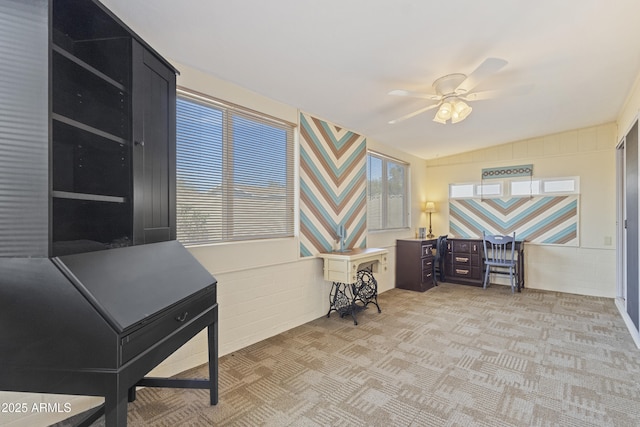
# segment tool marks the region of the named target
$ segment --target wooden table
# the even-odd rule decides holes
[[[377,282],[373,274],[374,273],[387,271],[387,259],[388,253],[387,249],[371,248],[356,248],[343,252],[330,252],[320,253],[316,256],[324,259],[324,279],[333,283],[330,295],[330,306],[327,317],[335,310],[342,317],[350,313],[356,326],[357,324],[356,312],[366,307],[369,303],[373,303],[381,313],[380,307],[377,302]],[[356,304],[359,300],[363,305]]]

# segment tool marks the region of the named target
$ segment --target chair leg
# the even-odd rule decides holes
[[[483,289],[486,289],[487,285],[488,275],[489,277],[490,267],[488,266],[486,266],[485,275],[483,285]]]
[[[509,268],[510,280],[511,288],[513,294],[515,291],[514,285],[514,281],[513,268]]]
[[[438,284],[436,276],[436,270],[435,261],[432,261],[432,279],[434,286],[438,286]]]

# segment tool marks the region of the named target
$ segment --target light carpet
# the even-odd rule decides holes
[[[350,317],[323,317],[220,358],[220,400],[218,406],[209,406],[207,390],[139,389],[137,400],[128,406],[129,426],[504,426],[640,426],[640,354],[611,299],[526,289],[513,295],[508,287],[494,286],[487,289],[444,283],[424,293],[394,289],[379,295],[381,315],[373,308],[359,313],[356,327]],[[204,366],[179,375],[186,378],[207,376]],[[93,424],[105,425],[102,419]]]

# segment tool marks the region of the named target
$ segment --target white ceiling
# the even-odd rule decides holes
[[[103,0],[104,4],[163,55],[362,134],[368,138],[427,159],[498,144],[615,121],[640,69],[640,1],[632,0],[330,0]],[[487,57],[505,58],[509,64],[477,87],[481,91],[530,84],[534,87],[527,95],[473,102],[473,112],[463,123],[442,125],[432,121],[434,110],[391,126],[388,121],[427,105],[430,101],[389,96],[389,90],[432,91],[433,80],[449,73],[470,73]]]

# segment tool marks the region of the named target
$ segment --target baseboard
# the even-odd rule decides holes
[[[631,318],[628,316],[624,302],[624,300],[620,298],[615,298],[615,304],[619,311],[626,325],[633,340],[636,345],[636,347],[640,349],[640,335],[633,322]]]

